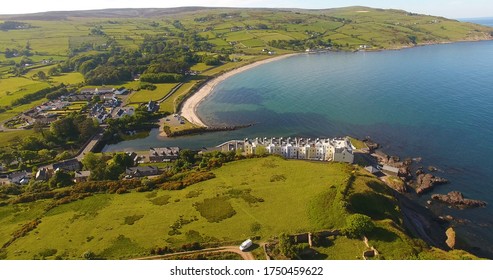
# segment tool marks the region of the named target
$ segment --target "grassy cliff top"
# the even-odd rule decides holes
[[[13,259],[51,258],[80,259],[84,252],[90,251],[100,258],[115,259],[135,258],[148,255],[152,248],[163,247],[179,248],[184,244],[195,242],[206,243],[214,242],[235,244],[253,236],[259,236],[258,244],[282,233],[291,234],[329,229],[340,229],[346,227],[346,217],[360,212],[371,217],[376,228],[368,235],[369,244],[375,247],[385,259],[416,259],[429,250],[424,242],[409,236],[403,227],[400,210],[390,189],[375,178],[359,168],[344,164],[284,160],[277,157],[267,157],[233,162],[213,171],[216,177],[177,191],[157,190],[150,192],[132,192],[124,194],[98,194],[66,204],[60,205],[48,211],[44,210],[51,200],[40,200],[36,202],[2,206],[0,210],[0,220],[3,229],[0,233],[0,244],[10,241],[13,233],[26,232],[0,251],[2,258]],[[326,259],[359,259],[365,246],[362,240],[341,238],[332,241],[332,245],[315,249],[326,255]],[[423,257],[430,258],[434,256],[453,258],[457,255],[450,255],[446,252],[430,251]]]

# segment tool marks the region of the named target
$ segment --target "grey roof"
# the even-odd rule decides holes
[[[373,166],[369,166],[365,167],[365,169],[366,170],[372,174],[374,174],[380,172],[380,170],[379,170]]]
[[[384,171],[395,173],[397,173],[395,174],[399,173],[399,168],[393,167],[394,166],[384,165],[382,169]]]

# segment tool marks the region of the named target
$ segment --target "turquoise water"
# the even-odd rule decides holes
[[[217,86],[213,94],[204,101],[199,108],[199,112],[205,122],[214,125],[256,123],[253,127],[232,132],[222,132],[167,140],[157,138],[155,129],[148,138],[130,141],[106,147],[106,151],[129,148],[146,149],[152,146],[176,145],[187,148],[197,148],[213,146],[230,139],[241,139],[246,137],[295,136],[314,137],[329,137],[352,135],[362,138],[368,135],[381,144],[386,152],[404,157],[423,157],[423,166],[434,165],[440,169],[439,175],[452,180],[451,184],[437,187],[435,192],[446,193],[452,190],[459,190],[468,197],[485,200],[490,203],[487,208],[459,211],[443,207],[435,209],[441,214],[460,217],[470,221],[458,226],[458,231],[475,245],[493,252],[493,171],[493,46],[493,42],[478,42],[428,46],[398,51],[314,54],[297,56],[260,66],[235,76]],[[425,195],[419,199],[424,202],[431,196]]]

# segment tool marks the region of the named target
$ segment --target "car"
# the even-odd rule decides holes
[[[243,251],[244,251],[253,245],[253,243],[251,239],[248,239],[244,241],[239,247],[240,250]]]

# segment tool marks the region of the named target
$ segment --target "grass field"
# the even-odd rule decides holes
[[[18,139],[23,139],[29,136],[34,134],[34,130],[18,130],[16,131],[6,131],[0,132],[0,147],[5,147],[10,145],[12,141],[18,142]]]
[[[173,83],[169,84],[156,84],[157,88],[154,90],[142,90],[133,92],[131,96],[129,98],[127,102],[128,103],[142,103],[147,102],[151,100],[156,101],[163,98],[164,97],[177,85],[176,83]]]
[[[340,204],[339,195],[325,196],[330,189],[345,190],[350,170],[347,165],[285,160],[275,157],[234,162],[214,171],[216,178],[189,187],[179,191],[156,191],[149,193],[133,193],[121,195],[100,194],[82,200],[59,206],[42,215],[44,202],[0,207],[0,220],[4,229],[0,235],[0,243],[5,243],[13,230],[37,217],[42,219],[36,230],[21,238],[7,248],[8,259],[30,259],[48,249],[55,249],[61,258],[80,258],[84,252],[91,251],[102,257],[111,259],[130,258],[145,255],[155,246],[179,246],[185,243],[219,241],[240,241],[256,234],[266,239],[284,232],[292,233],[303,232],[325,228],[319,221],[332,221],[335,229],[343,226],[346,213],[328,210],[327,205]],[[360,244],[354,245],[352,241],[343,242],[336,241],[336,245],[346,249],[328,248],[327,255],[338,258],[361,255]],[[364,189],[369,178],[359,177],[354,183],[354,193]],[[377,242],[377,246],[394,248],[392,244]],[[251,224],[258,224],[253,233]],[[318,200],[324,196],[323,204]],[[340,252],[334,256],[334,250]]]
[[[364,258],[362,256],[364,251],[366,250],[366,246],[362,240],[354,239],[350,239],[344,236],[339,236],[335,237],[330,237],[329,240],[330,245],[323,247],[317,247],[313,248],[320,254],[320,259],[339,260],[361,260]]]
[[[209,243],[225,242],[229,245],[238,243],[247,238],[258,236],[262,242],[284,233],[297,233],[327,229],[340,229],[345,227],[345,217],[353,213],[364,213],[372,217],[376,227],[368,236],[370,246],[375,246],[383,259],[414,259],[418,258],[433,259],[467,259],[475,257],[462,251],[453,251],[449,253],[436,249],[428,251],[423,241],[413,239],[406,234],[401,225],[401,217],[390,189],[363,171],[344,164],[286,160],[272,156],[267,158],[251,159],[229,163],[213,171],[216,178],[192,185],[184,189],[176,191],[155,190],[151,192],[121,194],[99,194],[45,211],[49,200],[0,207],[0,222],[2,226],[0,233],[0,243],[4,244],[10,239],[10,235],[21,227],[37,218],[41,221],[33,231],[15,241],[0,253],[7,259],[57,258],[66,259],[81,259],[84,253],[91,252],[100,258],[113,259],[128,259],[148,255],[151,248],[168,246],[174,248],[194,242]],[[314,247],[316,259],[361,259],[366,246],[362,240],[338,236],[331,237],[319,247]],[[254,255],[263,258],[262,249],[257,249]],[[360,203],[363,198],[369,203]]]
[[[60,84],[60,83],[64,83],[66,85],[76,85],[84,82],[85,81],[84,76],[80,73],[63,73],[61,74],[56,76],[52,76],[50,77],[50,81]]]
[[[49,87],[49,84],[44,82],[34,81],[26,78],[16,77],[14,78],[4,79],[0,79],[0,106],[10,106],[13,101],[18,99],[28,94],[33,93],[42,89]]]

